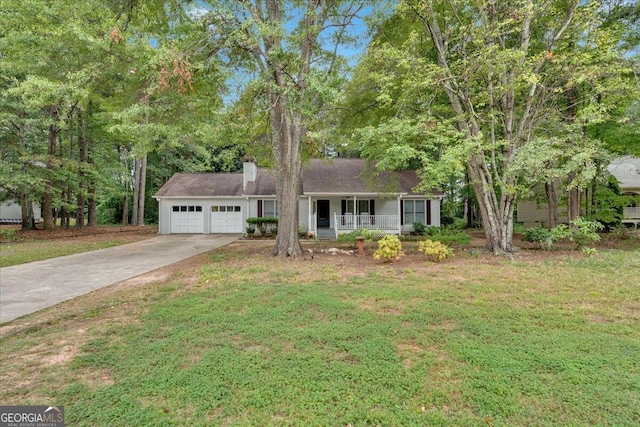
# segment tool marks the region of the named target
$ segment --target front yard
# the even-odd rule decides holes
[[[317,251],[314,259],[282,262],[269,257],[269,242],[243,242],[155,272],[146,280],[137,278],[3,325],[0,400],[3,404],[64,404],[67,425],[510,425],[602,425],[631,426],[640,424],[640,251],[603,250],[590,258],[579,252],[523,251],[512,261],[462,250],[442,264],[427,264],[408,246],[406,257],[394,264],[381,264],[368,257],[322,254],[317,244],[308,244]]]

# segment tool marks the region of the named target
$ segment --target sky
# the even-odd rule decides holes
[[[347,59],[349,66],[354,67],[357,63],[359,58],[366,48],[370,40],[367,27],[365,20],[372,12],[373,8],[370,1],[364,1],[365,6],[359,10],[356,17],[347,29],[347,33],[355,39],[353,43],[339,45],[336,52]],[[232,103],[237,97],[250,78],[250,76],[238,74],[234,74],[228,82],[231,88],[231,94],[226,100],[227,103]],[[291,31],[294,29],[304,12],[304,8],[293,8],[288,10],[288,15],[289,21],[284,27]],[[207,2],[198,0],[190,12],[191,16],[195,17],[204,16],[211,9]],[[320,41],[325,49],[333,51],[335,47],[330,38],[336,33],[330,28],[322,33]]]

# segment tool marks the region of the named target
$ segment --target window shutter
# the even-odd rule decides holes
[[[258,200],[257,203],[257,207],[258,211],[257,213],[257,217],[262,217],[263,215],[263,200]]]
[[[374,225],[375,225],[375,201],[374,199],[370,199],[369,204],[369,214],[371,217],[371,224]]]
[[[404,225],[404,200],[400,200],[400,211],[401,221],[401,225]]]
[[[346,213],[347,205],[347,201],[345,200],[341,200],[341,211],[342,211],[341,215],[345,215]]]
[[[431,200],[427,200],[426,203],[426,225],[430,225],[432,224],[431,217]]]

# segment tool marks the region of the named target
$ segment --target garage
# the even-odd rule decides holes
[[[193,234],[198,233],[204,233],[204,215],[202,206],[192,205],[173,205],[171,211],[170,229],[171,234],[189,233]]]
[[[240,205],[215,205],[211,207],[211,233],[244,233],[243,224],[243,220],[242,209]]]

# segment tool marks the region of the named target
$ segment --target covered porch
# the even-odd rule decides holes
[[[309,221],[310,225],[309,232],[319,238],[338,238],[340,234],[344,234],[363,229],[375,230],[381,233],[388,234],[402,234],[402,229],[398,215],[356,215],[352,214],[340,215],[334,212],[331,226],[319,227],[316,213],[311,215]]]
[[[388,234],[401,234],[402,230],[399,195],[384,195],[369,193],[360,194],[315,194],[307,197],[308,208],[308,232],[318,237],[331,238],[336,238],[341,234],[349,233],[355,230],[364,229],[378,230]]]

